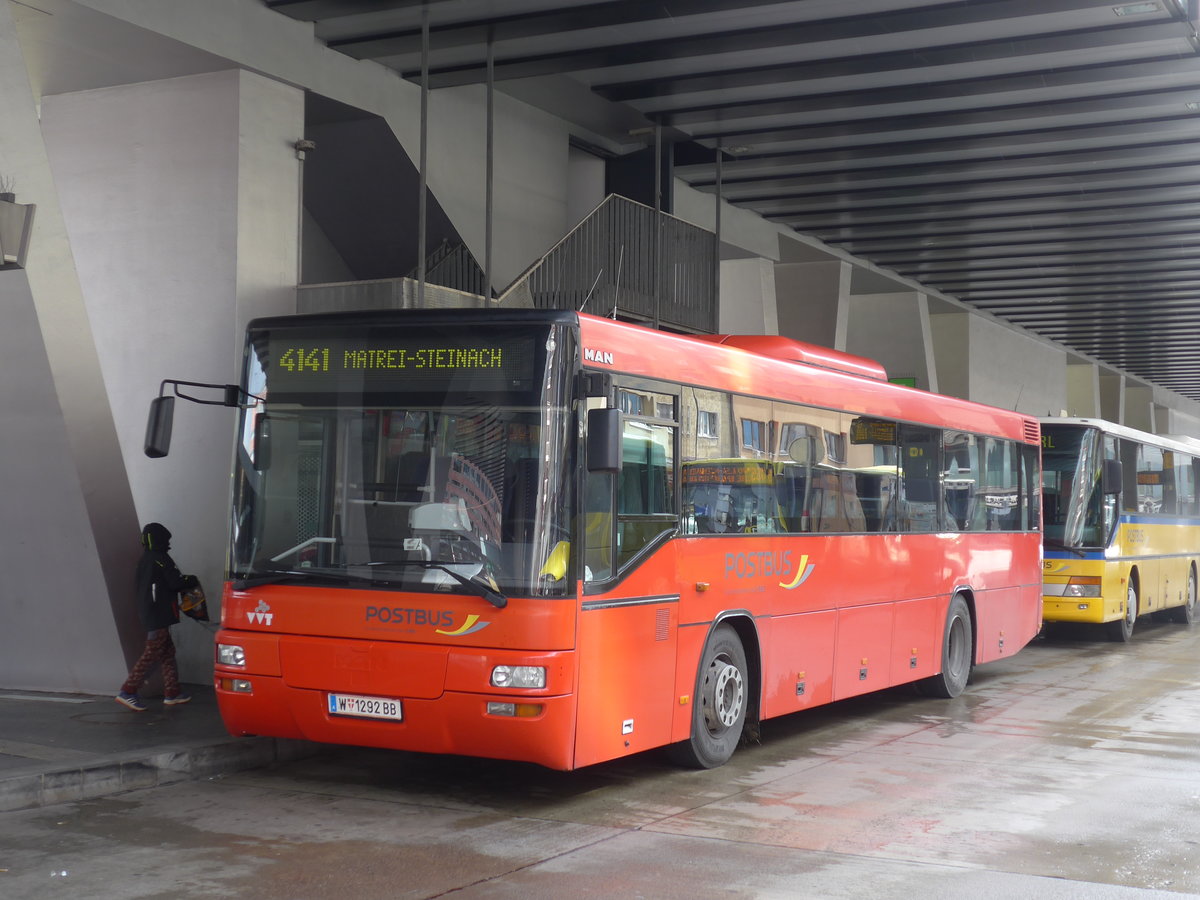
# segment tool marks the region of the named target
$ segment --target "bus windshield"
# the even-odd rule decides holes
[[[1044,424],[1042,430],[1043,491],[1045,540],[1048,547],[1081,548],[1100,548],[1106,545],[1115,517],[1115,498],[1105,498],[1101,484],[1102,449],[1099,431],[1093,428]]]
[[[492,327],[485,332],[442,324],[320,328],[291,325],[250,329],[244,386],[257,400],[243,412],[236,456],[230,576],[240,580],[311,580],[317,583],[480,594],[499,605],[509,596],[563,596],[569,592],[569,526],[574,512],[568,366],[562,361],[567,335],[557,326]]]

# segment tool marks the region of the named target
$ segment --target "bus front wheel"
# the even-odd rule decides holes
[[[1107,633],[1110,640],[1116,642],[1128,642],[1131,638],[1135,621],[1138,613],[1138,596],[1136,583],[1131,575],[1127,585],[1127,594],[1124,614],[1121,619],[1106,623]]]
[[[713,631],[705,647],[697,680],[697,688],[692,705],[691,738],[671,747],[673,757],[678,763],[695,768],[714,768],[727,762],[738,745],[746,718],[748,701],[746,655],[740,639],[732,627],[723,624]]]
[[[918,682],[918,689],[925,695],[949,699],[959,696],[965,689],[972,669],[974,640],[970,612],[962,594],[956,594],[949,605],[944,633],[941,660],[941,671],[936,675]]]

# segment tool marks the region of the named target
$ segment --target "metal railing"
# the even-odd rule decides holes
[[[487,294],[485,286],[485,274],[471,253],[463,243],[451,243],[448,239],[444,241],[428,255],[426,263],[426,278],[427,284],[437,285],[454,290],[482,296]],[[416,268],[407,275],[411,279],[418,279],[418,273]]]
[[[654,326],[699,333],[716,332],[718,295],[714,276],[716,240],[714,233],[620,196],[610,195],[596,209],[490,303],[485,297],[482,272],[465,246],[444,243],[429,256],[424,303],[418,303],[418,283],[413,277],[298,286],[297,312],[381,309],[507,306],[573,310],[646,322]]]
[[[716,238],[713,233],[620,196],[610,195],[586,218],[501,294],[499,304],[551,309],[572,309],[601,315],[630,318],[695,332],[715,332],[717,321],[717,291],[714,279]]]

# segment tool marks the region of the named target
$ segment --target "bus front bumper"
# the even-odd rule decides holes
[[[527,697],[446,692],[436,699],[380,698],[396,705],[400,719],[367,718],[330,712],[330,692],[288,686],[281,677],[229,672],[217,669],[214,678],[219,710],[230,734],[267,736],[410,751],[529,761],[557,770],[573,769],[574,708],[572,695]],[[524,707],[519,715],[508,708]]]

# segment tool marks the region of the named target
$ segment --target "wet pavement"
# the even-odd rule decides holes
[[[657,751],[571,773],[493,761],[342,747],[205,776],[171,770],[158,787],[0,814],[0,898],[15,900],[84,896],[98,898],[216,897],[297,898],[349,897],[564,898],[591,897],[702,898],[1134,898],[1200,896],[1200,629],[1145,621],[1129,646],[1093,641],[1069,633],[1037,641],[1016,657],[977,669],[967,693],[951,702],[920,697],[898,688],[766,723],[762,743],[740,749],[728,765],[711,771],[680,770]],[[222,732],[201,733],[202,714],[188,726],[176,713],[204,712],[199,703],[177,710],[152,709],[158,725],[103,706],[60,714],[73,734],[116,728],[169,738],[223,741]],[[0,698],[6,737],[13,703],[32,702]],[[78,742],[56,741],[40,746],[78,751]],[[13,762],[0,756],[0,779]]]
[[[231,737],[221,723],[212,687],[185,685],[194,700],[187,704],[166,709],[160,700],[146,699],[147,710],[139,713],[117,704],[112,697],[0,690],[0,812],[104,796],[125,791],[252,768],[311,753],[313,746],[303,742]]]

